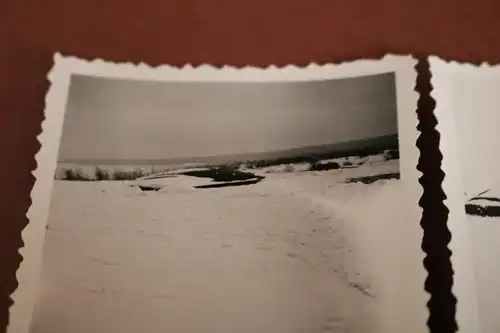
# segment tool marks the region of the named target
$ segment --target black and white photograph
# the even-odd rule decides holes
[[[10,329],[26,329],[26,333],[133,333],[142,332],[205,333],[331,333],[426,332],[428,294],[424,290],[426,272],[423,263],[420,197],[423,191],[419,183],[416,103],[414,58],[402,56],[387,56],[379,60],[362,60],[336,65],[275,68],[156,67],[85,60],[57,55],[49,79],[52,84],[46,99],[46,119],[39,139],[41,143],[28,227],[24,232],[25,245]]]
[[[447,62],[436,57],[430,59],[433,78],[434,96],[437,101],[436,114],[440,123],[441,147],[446,182],[443,186],[447,196],[450,215],[448,224],[455,244],[452,260],[458,285],[456,295],[458,299],[457,319],[464,322],[463,332],[495,333],[500,331],[500,321],[497,310],[500,306],[500,244],[497,239],[500,232],[500,159],[497,154],[500,148],[500,134],[497,127],[500,122],[500,67],[483,65],[479,66],[465,63]]]

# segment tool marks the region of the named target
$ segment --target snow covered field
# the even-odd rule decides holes
[[[490,189],[484,191],[472,200],[467,200],[467,205],[475,205],[476,212],[469,208],[471,214],[466,214],[468,232],[472,241],[472,248],[474,253],[475,277],[477,283],[477,287],[482,330],[486,333],[493,333],[498,332],[498,308],[500,305],[500,267],[499,263],[500,253],[500,247],[498,241],[498,236],[500,233],[500,216],[498,216],[500,203],[500,186],[497,185]],[[491,215],[489,216],[475,215],[484,213]]]
[[[500,217],[486,217],[467,215],[467,225],[472,241],[472,248],[474,253],[475,277],[477,283],[476,287],[479,294],[478,300],[481,319],[481,326],[485,333],[493,333],[498,332],[498,310],[500,295],[500,267],[499,263],[500,253],[500,247],[498,243],[498,235],[500,235]]]
[[[405,205],[401,205],[401,180],[379,180],[371,184],[345,183],[348,178],[398,171],[398,159],[351,169],[278,173],[266,172],[264,180],[254,185],[196,190],[195,185],[208,183],[208,179],[184,176],[135,182],[110,181],[94,182],[56,181],[44,249],[42,293],[34,315],[31,333],[98,333],[121,332],[237,333],[346,332],[373,333],[390,331],[391,311],[398,306],[395,294],[401,291],[400,256],[397,252],[414,246],[416,259],[420,259],[420,237],[409,247],[404,227]],[[160,191],[144,191],[129,184],[151,182],[164,186]],[[422,272],[420,261],[416,266],[410,253],[405,253],[405,260]]]

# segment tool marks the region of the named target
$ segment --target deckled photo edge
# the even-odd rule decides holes
[[[439,147],[443,157],[441,169],[445,175],[442,183],[442,187],[446,197],[443,202],[449,211],[447,225],[452,237],[447,247],[452,251],[451,259],[452,266],[454,273],[454,280],[452,291],[457,300],[456,319],[460,332],[480,332],[480,322],[478,316],[478,301],[476,295],[474,272],[471,268],[473,263],[469,233],[466,223],[466,216],[464,206],[464,191],[462,174],[459,168],[459,152],[457,142],[458,133],[453,115],[452,102],[453,98],[450,83],[450,75],[457,73],[463,73],[469,75],[482,75],[490,73],[492,69],[500,72],[500,65],[491,65],[485,62],[478,64],[454,61],[447,61],[437,56],[431,56],[429,59],[432,90],[430,94],[435,101],[435,108],[434,112],[437,120],[436,130],[440,133],[440,140]]]
[[[19,251],[23,258],[16,273],[18,286],[11,296],[13,303],[10,309],[8,332],[28,332],[34,304],[38,296],[38,281],[41,268],[42,250],[53,185],[53,172],[55,171],[70,80],[72,74],[112,78],[166,81],[274,81],[328,79],[371,75],[392,71],[396,71],[397,90],[398,110],[399,143],[403,156],[401,163],[402,178],[413,199],[409,208],[421,215],[422,208],[417,204],[423,193],[423,189],[418,182],[420,174],[416,167],[419,155],[416,141],[420,133],[417,129],[418,121],[416,114],[418,94],[414,89],[417,75],[415,68],[417,60],[411,56],[395,55],[387,55],[378,60],[362,59],[334,64],[319,65],[314,63],[301,67],[290,65],[279,68],[273,65],[263,68],[249,66],[241,68],[226,66],[219,68],[206,64],[195,67],[188,65],[181,67],[165,65],[153,67],[144,63],[136,64],[124,62],[118,63],[96,59],[89,61],[72,56],[65,56],[55,52],[53,66],[48,75],[50,86],[46,95],[44,112],[45,118],[42,123],[42,132],[37,137],[41,145],[39,152],[35,155],[37,166],[33,174],[36,180],[31,193],[32,204],[29,209],[27,215],[29,222],[22,233],[24,245]],[[417,220],[409,231],[419,233],[421,240],[423,233]],[[421,271],[426,272],[423,263]],[[426,257],[422,251],[422,260]],[[422,279],[422,292],[424,287]]]
[[[27,212],[29,222],[22,232],[22,238],[24,246],[19,249],[22,259],[16,274],[18,286],[11,296],[13,303],[10,308],[9,324],[7,328],[7,332],[29,332],[29,321],[25,318],[31,318],[33,306],[37,298],[37,284],[38,278],[32,278],[38,276],[41,268],[42,252],[53,184],[53,178],[50,174],[55,169],[60,137],[62,130],[62,125],[69,86],[70,77],[63,67],[55,63],[47,75],[50,85],[45,98],[44,118],[41,125],[42,130],[37,139],[41,145],[40,149],[35,156],[37,167],[32,173],[35,178],[35,183],[30,194],[32,203]]]
[[[408,66],[416,66],[417,60],[411,56],[395,55],[389,54],[379,59],[364,59],[319,65],[313,62],[303,67],[288,65],[281,67],[270,65],[266,67],[260,67],[246,66],[241,68],[225,65],[220,68],[208,64],[204,64],[194,67],[188,64],[178,67],[168,65],[150,66],[144,63],[135,64],[130,62],[113,62],[100,59],[86,60],[73,56],[65,56],[57,52],[54,56],[54,64],[67,68],[74,74],[120,79],[160,81],[164,82],[217,81],[290,81],[305,81],[317,79],[330,79],[378,74],[397,69],[401,70]]]

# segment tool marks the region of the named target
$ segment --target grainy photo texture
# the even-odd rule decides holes
[[[30,314],[29,324],[10,324],[24,326],[29,333],[188,332],[222,333],[357,332],[426,332],[427,296],[424,291],[425,272],[422,262],[419,198],[422,192],[417,180],[415,61],[408,57],[387,56],[381,60],[360,61],[338,65],[278,68],[176,68],[86,61],[57,55],[50,77],[53,86],[47,97],[47,118],[41,140],[43,147],[37,160],[46,169],[36,175],[46,186],[34,189],[33,206],[41,200],[39,211],[30,212],[30,219],[38,222],[37,231],[26,231],[25,240],[40,235],[29,251],[41,251],[31,259],[32,271],[19,272],[20,288],[16,300],[25,310],[13,309],[12,318],[21,320],[22,311]]]
[[[500,66],[475,66],[470,64],[448,63],[436,57],[431,59],[431,68],[433,77],[434,95],[437,101],[436,114],[440,123],[439,128],[442,137],[441,150],[448,163],[443,165],[446,183],[445,187],[450,213],[449,225],[455,244],[452,260],[458,285],[456,294],[458,307],[464,309],[457,312],[457,320],[464,322],[463,332],[471,332],[492,333],[500,331],[500,319],[497,314],[500,304],[500,244],[497,239],[500,232],[500,160],[496,152],[500,149],[500,134],[497,127],[500,122]]]

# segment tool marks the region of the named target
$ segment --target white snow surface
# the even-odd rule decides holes
[[[183,176],[137,182],[164,185],[161,191],[144,192],[121,181],[85,182],[56,181],[45,243],[41,295],[34,314],[31,333],[101,333],[118,332],[241,333],[342,332],[365,333],[389,332],[392,311],[397,308],[404,277],[398,275],[398,249],[411,240],[398,230],[405,218],[404,206],[397,203],[401,194],[399,180],[381,180],[369,185],[343,182],[346,178],[398,171],[398,161],[391,161],[375,166],[366,165],[358,168],[315,172],[266,173],[263,181],[255,185],[196,190],[193,186],[210,183],[210,179]],[[420,258],[420,238],[414,238],[415,257],[408,253],[405,259]],[[411,269],[422,270],[420,260]]]
[[[500,217],[486,217],[467,215],[468,229],[472,240],[471,244],[474,251],[477,255],[475,257],[475,277],[478,283],[476,287],[479,293],[478,303],[481,313],[483,330],[488,333],[495,333],[498,329],[498,310],[500,295],[500,267],[499,263],[500,253],[500,246],[498,246],[498,235],[500,235]],[[472,196],[500,198],[500,187],[496,184],[490,188],[485,190],[480,193],[474,193]],[[472,201],[469,203],[481,206],[499,206],[500,203],[482,199]]]
[[[498,310],[500,295],[500,267],[499,263],[500,253],[500,249],[498,237],[500,234],[500,217],[486,217],[467,215],[468,230],[473,241],[471,245],[475,254],[474,259],[475,271],[476,287],[479,294],[478,303],[482,320],[481,324],[484,328],[484,332],[492,333],[498,331]],[[496,203],[472,202],[476,204],[497,205]]]

